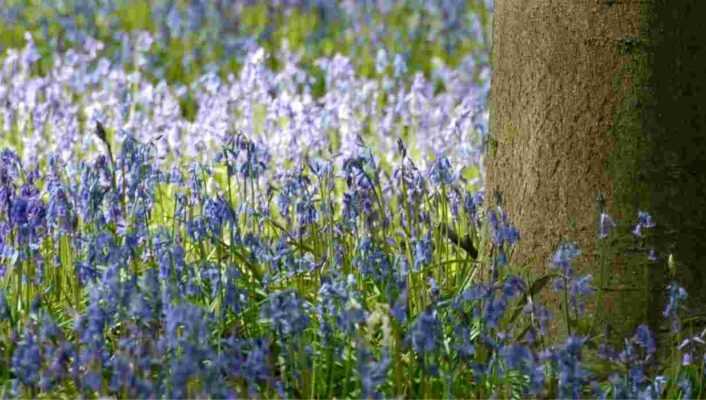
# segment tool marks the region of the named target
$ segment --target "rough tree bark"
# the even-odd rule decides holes
[[[538,275],[546,272],[550,255],[562,240],[576,240],[583,252],[576,266],[580,273],[592,273],[595,285],[605,287],[602,303],[588,311],[603,325],[612,327],[612,339],[631,334],[638,323],[645,321],[664,332],[661,315],[668,281],[667,258],[670,253],[678,266],[676,279],[689,291],[688,313],[702,316],[706,310],[706,118],[706,39],[703,18],[706,14],[706,0],[497,0],[494,18],[491,100],[491,135],[487,152],[487,192],[500,191],[504,208],[521,232],[521,241],[513,257],[515,262],[533,269]],[[608,239],[598,241],[598,194],[605,196],[607,212],[622,224]],[[640,209],[650,212],[658,226],[640,240],[629,233]],[[653,247],[660,259],[650,264],[646,252]],[[601,261],[607,270],[604,283],[600,280]]]

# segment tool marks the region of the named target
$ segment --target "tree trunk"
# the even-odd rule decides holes
[[[563,240],[577,241],[583,253],[576,263],[578,273],[592,273],[595,287],[603,287],[602,303],[588,309],[593,318],[612,329],[611,339],[631,334],[639,323],[646,322],[664,332],[661,315],[668,281],[667,259],[671,253],[678,266],[675,279],[689,291],[688,307],[691,315],[704,314],[706,302],[706,92],[706,41],[702,20],[706,13],[706,0],[561,0],[498,0],[495,7],[492,63],[491,112],[491,135],[487,151],[487,192],[501,192],[504,209],[520,231],[521,239],[512,260],[533,270],[536,277],[547,272],[550,256]],[[598,240],[598,195],[604,195],[606,210],[620,225],[607,239]],[[650,212],[657,226],[640,239],[631,234],[639,210]],[[659,259],[651,263],[646,254],[653,248]],[[557,316],[560,301],[549,296]]]

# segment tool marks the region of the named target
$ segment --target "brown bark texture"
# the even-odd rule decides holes
[[[574,265],[579,274],[592,273],[594,286],[602,291],[599,305],[595,296],[588,311],[591,319],[608,328],[612,340],[630,334],[641,321],[663,332],[667,329],[661,317],[667,283],[674,277],[689,291],[688,311],[691,322],[698,322],[706,310],[706,90],[706,27],[706,1],[610,0],[498,0],[495,6],[492,61],[493,74],[490,99],[491,129],[486,158],[488,200],[496,190],[501,195],[503,208],[520,231],[521,239],[512,257],[515,264],[532,270],[536,278],[549,272],[549,258],[563,240],[576,241],[583,253]],[[620,225],[607,239],[598,240],[599,194],[605,198],[605,209]],[[640,239],[631,234],[639,210],[650,211],[657,225]],[[546,295],[557,318],[562,315],[560,296]],[[670,277],[666,263],[670,253],[677,266],[676,276]],[[654,249],[659,259],[652,263],[647,257],[648,250]]]

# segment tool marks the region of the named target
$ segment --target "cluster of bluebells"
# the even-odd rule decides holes
[[[530,284],[510,267],[511,253],[521,236],[499,204],[487,209],[481,180],[469,182],[464,175],[477,169],[486,131],[487,59],[474,54],[454,68],[436,62],[428,75],[409,73],[406,56],[381,49],[375,54],[375,74],[359,74],[352,59],[339,55],[316,60],[326,92],[314,95],[316,80],[295,51],[281,50],[279,68],[271,69],[267,53],[254,42],[232,44],[243,62],[238,74],[220,74],[207,67],[187,85],[167,81],[151,49],[172,37],[229,38],[220,10],[227,14],[226,2],[160,1],[155,4],[159,32],[116,32],[121,47],[114,52],[92,37],[98,30],[79,31],[67,18],[60,21],[69,39],[83,45],[55,54],[48,71],[32,35],[27,35],[25,48],[5,52],[0,73],[0,143],[12,145],[0,151],[0,398],[45,396],[155,398],[320,397],[482,397],[505,396],[572,397],[599,396],[657,398],[665,393],[665,379],[654,366],[656,342],[647,326],[640,326],[620,352],[604,344],[599,354],[612,366],[608,382],[589,368],[585,354],[595,338],[576,330],[561,344],[547,341],[552,316]],[[351,2],[278,1],[281,10],[317,9],[323,19],[342,18],[354,32],[387,36],[386,24],[364,25],[401,4],[393,1]],[[426,34],[453,50],[467,34],[483,36],[479,20],[464,21],[466,2],[410,2],[410,9],[432,19]],[[575,243],[562,243],[550,261],[558,271],[554,289],[565,291],[573,320],[581,317],[586,299],[593,291],[590,276],[577,276],[571,264],[580,253]],[[685,368],[698,366],[705,333],[683,339],[676,349]],[[664,315],[677,333],[687,292],[673,282]],[[76,14],[111,20],[113,1],[92,10],[69,1]],[[640,212],[636,236],[655,225],[648,213]],[[600,221],[600,236],[605,238],[616,224],[604,213]],[[695,387],[685,372],[677,384],[686,395]],[[489,248],[488,260],[471,251],[483,244]],[[15,11],[2,9],[0,19],[13,20]],[[232,7],[247,7],[247,1],[234,1]],[[193,67],[194,60],[187,55],[183,65]],[[183,109],[192,101],[193,116]]]
[[[2,378],[3,390],[14,395],[70,390],[83,395],[98,394],[143,397],[301,396],[313,387],[321,395],[387,396],[408,389],[422,396],[433,384],[418,386],[399,378],[411,367],[424,381],[437,382],[453,394],[472,389],[485,396],[511,388],[524,395],[558,395],[565,398],[607,393],[606,384],[583,363],[589,337],[577,331],[562,344],[545,340],[551,316],[525,280],[513,274],[507,258],[520,236],[500,207],[484,209],[482,193],[467,193],[459,179],[438,180],[440,163],[419,170],[406,153],[387,176],[371,149],[362,145],[339,167],[325,160],[310,159],[286,170],[275,165],[265,144],[237,134],[224,143],[220,155],[208,163],[190,163],[176,172],[157,162],[158,149],[129,136],[112,155],[76,162],[53,156],[44,168],[28,169],[14,152],[4,149],[0,175],[3,196],[0,313],[1,346],[13,346],[0,361],[7,372]],[[620,353],[605,345],[601,354],[616,367],[609,382],[611,392],[657,398],[665,388],[659,376],[653,380],[655,341],[647,326],[641,326]],[[586,297],[592,293],[591,279],[576,274],[571,263],[581,253],[574,243],[562,243],[550,261],[557,270],[555,289],[566,291],[573,319],[581,317]],[[469,224],[465,232],[476,244],[486,234],[494,259],[487,264],[492,273],[454,286],[448,276],[472,277],[474,262],[463,248],[446,236],[453,217]],[[670,286],[664,316],[676,326],[687,293],[675,283]],[[697,365],[695,358],[704,342],[702,333],[683,340],[677,349],[685,366]],[[463,205],[453,216],[443,213],[462,192]],[[472,388],[455,386],[453,378],[466,377]],[[461,260],[460,269],[442,269]],[[694,386],[687,380],[681,381],[685,389]]]
[[[242,57],[253,47],[263,42],[275,48],[281,45],[275,38],[288,35],[288,22],[293,21],[302,38],[293,34],[292,45],[306,45],[317,54],[324,52],[317,44],[327,38],[337,43],[345,43],[352,57],[373,59],[375,72],[381,73],[389,69],[397,78],[402,78],[419,66],[408,66],[404,59],[411,57],[417,62],[433,65],[433,60],[416,58],[429,56],[429,48],[420,47],[419,43],[437,43],[437,57],[451,60],[470,52],[474,53],[474,64],[487,67],[489,41],[488,18],[493,9],[493,0],[453,1],[421,1],[383,0],[362,2],[350,1],[332,2],[317,0],[290,0],[265,3],[249,0],[211,1],[195,0],[160,0],[152,2],[147,10],[139,1],[112,1],[93,3],[75,0],[66,2],[13,2],[0,9],[0,23],[4,26],[23,26],[34,31],[41,42],[45,42],[53,49],[61,49],[68,45],[79,44],[96,37],[115,50],[115,58],[121,62],[147,68],[159,78],[169,75],[169,66],[163,65],[165,59],[155,54],[132,55],[129,39],[132,33],[124,28],[149,29],[153,34],[151,38],[144,38],[136,45],[145,51],[153,47],[169,48],[179,44],[191,44],[179,55],[182,68],[188,71],[201,68],[214,70],[228,63],[221,54]],[[400,54],[394,57],[386,57],[385,47],[393,47]],[[408,23],[387,23],[401,17],[407,19]],[[15,43],[16,38],[8,32],[9,43]],[[311,23],[314,15],[317,23]]]
[[[444,334],[442,312],[433,305],[410,305],[409,280],[433,274],[435,216],[423,201],[415,211],[414,231],[426,232],[419,241],[411,234],[395,240],[381,236],[393,219],[407,218],[380,206],[400,197],[398,189],[382,191],[384,176],[369,149],[359,148],[339,173],[331,163],[314,161],[262,178],[273,165],[265,146],[243,136],[235,136],[223,144],[223,155],[206,164],[192,164],[177,174],[158,163],[158,148],[128,136],[115,154],[77,162],[53,156],[45,170],[28,170],[12,150],[3,150],[2,179],[3,196],[2,243],[3,282],[9,284],[12,305],[2,289],[2,326],[16,342],[9,358],[0,360],[7,368],[7,390],[14,394],[48,392],[70,385],[83,394],[108,393],[136,397],[204,395],[218,397],[274,393],[296,395],[301,371],[312,366],[313,358],[335,370],[338,363],[357,363],[360,376],[347,378],[367,395],[377,394],[390,369],[391,342],[379,356],[372,352],[376,343],[356,343],[356,352],[341,360],[348,347],[362,339],[376,315],[388,337],[393,323],[411,353],[422,359],[438,356]],[[369,196],[370,205],[354,205],[360,218],[347,218],[345,195],[335,195],[337,184],[326,186],[326,179],[343,179],[355,197]],[[434,167],[418,176],[421,183],[415,195],[421,199],[437,196],[425,182],[435,174]],[[384,303],[394,306],[383,312],[359,292],[363,290],[383,291]],[[29,320],[19,314],[27,300],[33,305]],[[432,277],[432,302],[439,300],[441,290]],[[404,244],[414,250],[407,256],[392,257]],[[321,190],[332,190],[330,202],[323,202]],[[59,311],[47,306],[58,301],[66,308]],[[331,393],[346,389],[329,382]],[[316,240],[315,235],[329,235],[331,242]],[[306,342],[329,346],[316,350]],[[389,220],[370,218],[375,212]]]
[[[20,158],[9,150],[3,151],[2,180],[3,199],[2,262],[5,282],[21,281],[24,289],[11,289],[14,301],[32,303],[30,321],[13,314],[4,291],[0,309],[4,326],[17,343],[6,362],[12,394],[47,392],[71,384],[82,393],[124,394],[136,397],[206,395],[216,397],[265,394],[300,395],[298,382],[312,365],[325,365],[345,377],[356,362],[358,377],[348,376],[342,386],[329,379],[323,386],[331,394],[358,386],[362,395],[377,396],[395,367],[390,360],[392,329],[396,330],[400,348],[418,361],[421,373],[442,381],[464,372],[479,382],[513,370],[529,378],[521,391],[528,396],[544,393],[555,378],[562,397],[579,397],[597,383],[581,361],[586,338],[572,335],[563,346],[550,347],[541,340],[550,316],[539,302],[526,302],[527,284],[501,267],[520,235],[499,207],[482,213],[482,193],[467,193],[462,215],[480,233],[484,224],[497,258],[488,282],[478,282],[444,302],[445,292],[435,279],[434,260],[443,261],[440,250],[448,247],[439,225],[441,214],[430,208],[435,199],[451,205],[454,194],[462,191],[455,179],[439,179],[441,169],[449,169],[449,161],[433,163],[427,171],[420,170],[405,156],[388,182],[370,149],[359,146],[338,173],[332,163],[309,162],[264,178],[273,164],[266,146],[238,134],[224,143],[222,153],[209,164],[191,164],[186,175],[161,170],[156,149],[129,136],[114,157],[74,163],[53,156],[45,172],[24,167]],[[555,288],[568,291],[571,308],[580,316],[584,297],[591,293],[590,277],[577,277],[570,264],[581,253],[573,242],[561,244],[551,261],[560,273]],[[648,359],[634,357],[630,341],[618,356],[606,351],[608,361],[630,365],[628,376],[612,375],[613,390],[659,396],[663,387],[646,379]],[[678,321],[677,311],[687,294],[675,284],[670,287],[665,317]],[[335,196],[337,184],[322,187],[333,192],[334,202],[324,202],[318,183],[326,176],[341,177],[342,195]],[[54,298],[71,297],[68,306],[79,314],[51,313],[43,305]],[[646,327],[640,327],[633,341],[650,355],[655,346]],[[429,299],[410,294],[410,285],[428,275]],[[691,349],[704,342],[699,335],[681,343],[685,364],[692,364]],[[388,306],[386,317],[360,290],[378,292]],[[382,329],[381,353],[374,355],[375,338],[369,330]],[[73,329],[58,328],[55,318],[73,320]],[[521,320],[533,322],[515,343]],[[51,286],[58,278],[76,282],[61,289]],[[403,227],[397,236],[385,236],[392,223]],[[525,302],[520,320],[510,312]],[[458,248],[444,257],[454,258],[462,251]],[[317,240],[316,235],[327,235],[332,242]],[[396,201],[408,207],[384,207]],[[325,347],[302,346],[308,341]],[[318,296],[308,296],[312,284]],[[44,296],[35,288],[49,288]],[[318,216],[329,216],[328,226]],[[382,328],[371,322],[382,319]]]
[[[473,79],[473,71],[478,68],[471,56],[454,69],[441,64],[434,67],[431,78],[418,73],[411,83],[384,71],[369,78],[360,74],[351,60],[340,54],[317,60],[315,71],[307,70],[298,56],[285,48],[278,57],[284,65],[278,70],[269,69],[269,56],[262,47],[253,46],[243,55],[241,70],[226,75],[205,71],[188,85],[162,80],[155,81],[148,69],[128,70],[126,65],[97,40],[84,40],[82,45],[54,55],[51,69],[40,76],[35,71],[40,60],[37,45],[28,32],[24,49],[8,49],[0,59],[0,137],[15,136],[19,142],[19,157],[28,167],[37,165],[54,153],[62,161],[74,161],[108,147],[120,147],[129,136],[155,146],[158,164],[170,166],[185,159],[208,163],[210,154],[216,154],[235,132],[251,138],[251,143],[236,143],[232,146],[248,176],[256,178],[266,171],[262,164],[270,160],[279,166],[303,162],[306,155],[325,156],[340,165],[355,152],[359,137],[364,136],[388,160],[399,136],[406,135],[408,141],[422,156],[423,166],[432,165],[432,182],[451,182],[462,168],[479,168],[482,143],[487,130],[487,114],[484,110],[489,78]],[[153,40],[150,33],[142,32],[124,38],[129,60],[149,55],[149,47],[141,43]],[[322,73],[327,90],[321,97],[312,93],[317,73]],[[105,138],[87,133],[98,122],[109,129]],[[435,91],[434,86],[442,86],[450,90]],[[379,57],[395,58],[385,53]]]

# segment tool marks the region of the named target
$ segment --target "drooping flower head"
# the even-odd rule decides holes
[[[641,238],[643,229],[648,229],[652,228],[656,226],[650,214],[643,211],[638,211],[638,221],[633,230],[633,234]]]
[[[261,316],[270,322],[275,332],[283,339],[291,335],[296,335],[300,333],[309,326],[310,318],[306,311],[306,304],[294,291],[288,290],[286,291],[276,292],[269,296],[268,300],[261,309]]]
[[[438,186],[439,185],[450,185],[454,183],[457,177],[455,172],[453,171],[451,163],[447,157],[442,155],[437,155],[437,159],[433,162],[429,171],[429,175],[431,182]]]
[[[633,340],[639,345],[644,348],[647,353],[652,354],[656,352],[656,344],[655,339],[652,333],[647,325],[641,324],[636,330]]]
[[[571,265],[574,259],[580,255],[581,253],[576,243],[572,242],[563,242],[559,247],[552,257],[551,264],[554,268],[560,269],[565,275],[569,276],[573,274],[573,270],[571,269]]]
[[[437,311],[429,307],[418,316],[413,325],[409,334],[408,340],[410,341],[414,351],[420,354],[425,354],[434,352],[440,344],[441,338],[441,323],[438,318]]]
[[[663,316],[667,319],[671,321],[671,328],[673,333],[677,332],[681,329],[681,324],[678,312],[687,298],[687,293],[685,289],[675,282],[673,282],[667,286],[667,303],[663,312]]]
[[[609,234],[616,226],[616,225],[612,218],[605,212],[601,212],[600,216],[599,227],[599,239],[603,239],[607,238]]]

